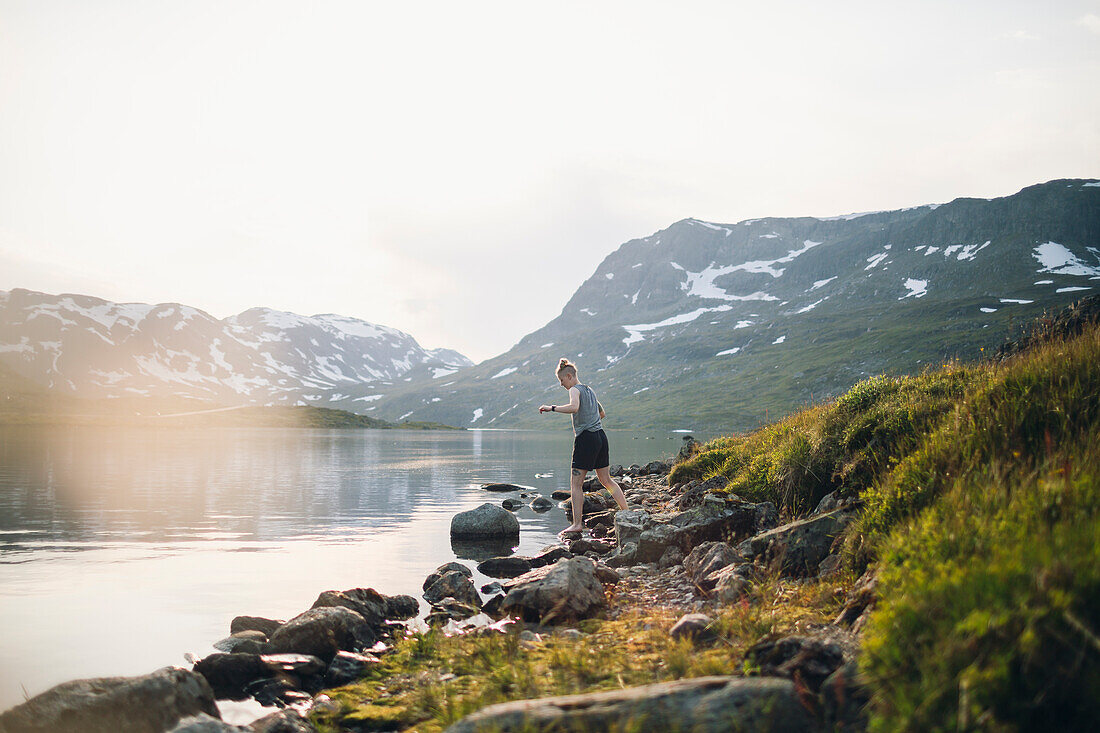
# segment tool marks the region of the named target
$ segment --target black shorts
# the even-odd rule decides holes
[[[588,471],[608,467],[609,463],[609,449],[607,437],[604,431],[601,429],[596,431],[583,431],[575,437],[572,458],[572,468]]]

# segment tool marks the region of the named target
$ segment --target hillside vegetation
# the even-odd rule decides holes
[[[831,629],[848,602],[877,577],[875,604],[857,638],[861,674],[869,729],[878,731],[1091,729],[1100,712],[1100,300],[1093,297],[1035,325],[1031,334],[976,364],[946,363],[917,376],[868,378],[834,401],[813,406],[753,432],[714,439],[672,470],[670,488],[692,479],[727,478],[726,490],[747,499],[774,501],[789,520],[804,516],[828,493],[839,492],[858,506],[858,517],[837,540],[847,564],[835,574],[799,580],[767,568],[739,600],[716,606],[713,643],[697,645],[668,633],[680,612],[655,604],[637,607],[610,594],[614,614],[581,622],[577,639],[548,633],[543,640],[526,640],[518,631],[447,636],[439,629],[409,635],[360,681],[328,692],[332,702],[311,716],[322,731],[368,730],[439,731],[484,706],[504,701],[610,690],[682,678],[756,673],[746,653],[758,640]]]
[[[879,566],[881,599],[864,635],[862,663],[873,694],[872,727],[879,730],[984,729],[1038,729],[1058,724],[1077,730],[1100,715],[1100,361],[1100,298],[1079,302],[1059,317],[1042,319],[1020,346],[1002,349],[1002,358],[974,365],[948,364],[914,377],[868,379],[833,402],[812,407],[755,432],[711,441],[696,457],[676,467],[669,481],[722,475],[731,480],[728,489],[747,498],[773,500],[791,517],[802,513],[834,489],[862,500],[862,514],[844,538],[848,559],[857,571],[874,562]]]

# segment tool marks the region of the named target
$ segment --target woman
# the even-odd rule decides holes
[[[591,388],[579,382],[577,369],[574,364],[562,358],[555,372],[562,387],[568,391],[569,403],[562,405],[540,405],[539,413],[554,412],[570,414],[575,435],[570,482],[573,522],[562,534],[582,532],[584,526],[582,520],[584,499],[583,483],[588,471],[594,470],[602,486],[609,491],[621,510],[627,509],[627,503],[621,488],[610,476],[608,441],[601,422],[605,415],[604,411]]]

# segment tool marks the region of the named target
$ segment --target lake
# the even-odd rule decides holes
[[[548,497],[553,490],[567,487],[571,432],[347,430],[204,428],[51,428],[0,426],[0,711],[63,681],[85,677],[144,674],[165,665],[185,665],[184,652],[201,656],[214,651],[210,644],[228,635],[231,618],[241,614],[287,619],[309,608],[322,590],[372,587],[384,593],[420,596],[423,579],[439,565],[457,558],[449,538],[449,522],[454,513],[508,497],[480,490],[482,482],[508,482],[529,486]],[[644,435],[609,430],[612,463],[628,465],[674,454],[682,443],[679,435]],[[523,507],[516,514],[522,526],[517,554],[533,554],[554,541],[567,522],[560,508],[541,515]],[[474,572],[478,586],[490,580]]]

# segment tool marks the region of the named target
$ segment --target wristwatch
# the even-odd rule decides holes
[[[550,409],[555,412],[556,412],[556,405],[552,405]]]

